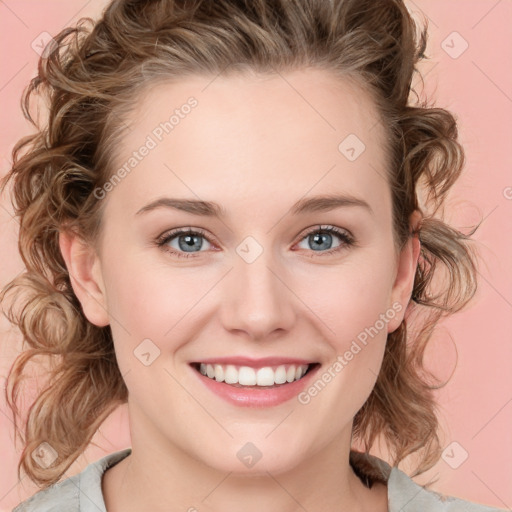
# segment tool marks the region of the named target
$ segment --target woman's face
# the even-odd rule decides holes
[[[391,194],[385,176],[384,133],[368,96],[353,86],[317,69],[271,76],[191,77],[179,83],[154,85],[140,100],[126,123],[131,127],[116,150],[115,179],[96,194],[106,201],[99,255],[91,269],[97,288],[88,282],[89,294],[75,287],[89,320],[99,325],[111,325],[119,367],[128,388],[132,443],[154,453],[181,454],[223,471],[279,473],[332,449],[350,444],[352,420],[369,395],[379,373],[388,332],[395,330],[403,318],[412,287],[417,250],[412,240],[399,255],[393,243]],[[302,365],[308,365],[309,372],[294,383]]]

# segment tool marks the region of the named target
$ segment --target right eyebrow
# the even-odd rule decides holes
[[[137,211],[136,216],[159,208],[170,208],[201,216],[210,216],[221,217],[225,216],[225,210],[218,204],[214,202],[190,199],[182,199],[163,197],[165,198],[160,198],[146,205]]]

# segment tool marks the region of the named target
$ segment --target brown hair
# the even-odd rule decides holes
[[[69,228],[94,245],[102,227],[102,203],[93,192],[110,178],[114,143],[123,134],[123,117],[143,88],[159,79],[179,79],[188,74],[221,74],[229,68],[239,71],[269,73],[308,67],[324,69],[355,81],[372,95],[387,136],[388,176],[393,198],[393,221],[397,247],[402,247],[410,235],[409,215],[419,209],[424,217],[419,231],[421,251],[409,308],[424,313],[416,316],[415,336],[407,335],[407,318],[388,338],[382,367],[371,395],[355,416],[353,433],[369,451],[379,435],[385,440],[395,465],[411,453],[422,453],[415,475],[433,467],[441,452],[433,391],[441,386],[428,381],[434,376],[425,370],[422,355],[440,317],[460,310],[476,292],[475,254],[468,243],[473,232],[465,235],[441,220],[446,194],[463,169],[464,152],[457,140],[457,121],[449,111],[422,103],[410,84],[427,45],[427,23],[420,31],[401,0],[114,0],[96,24],[86,18],[59,33],[39,64],[38,73],[23,94],[23,113],[36,127],[38,132],[19,141],[13,150],[13,166],[3,183],[13,180],[13,204],[20,221],[19,248],[26,270],[2,290],[2,301],[10,290],[18,292],[7,314],[10,321],[18,326],[28,347],[18,356],[9,372],[6,399],[15,417],[21,417],[19,408],[20,386],[29,362],[41,356],[50,362],[48,382],[28,410],[19,465],[38,484],[46,486],[58,480],[89,443],[100,424],[117,405],[127,401],[127,390],[116,363],[110,327],[98,327],[88,322],[72,289],[69,274],[59,249],[59,232]],[[29,103],[33,93],[47,94],[49,117],[40,127],[30,114]],[[56,450],[58,457],[51,466],[43,470],[30,455],[45,440]],[[443,286],[434,294],[434,277],[444,270]],[[418,203],[419,186],[425,192],[424,205]]]

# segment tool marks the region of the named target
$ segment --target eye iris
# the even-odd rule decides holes
[[[332,237],[333,236],[328,233],[317,233],[313,235],[311,235],[312,239],[313,237],[314,243],[318,243],[319,239],[320,240],[320,244],[322,243],[322,239],[325,243],[326,236],[331,243],[332,241]],[[329,249],[330,247],[330,242],[326,247],[324,242],[324,246],[320,247],[320,249],[315,249],[313,250]]]
[[[180,235],[182,236],[178,237],[180,249],[184,250],[198,248],[196,249],[200,249],[202,245],[202,240],[201,242],[202,237],[197,235]],[[182,245],[182,239],[185,239],[185,241]]]

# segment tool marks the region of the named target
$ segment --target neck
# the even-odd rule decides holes
[[[326,510],[360,512],[368,510],[387,511],[387,486],[381,483],[374,484],[371,489],[365,486],[349,464],[351,433],[351,423],[342,435],[294,467],[283,471],[262,471],[250,474],[233,471],[220,471],[198,460],[167,440],[163,439],[156,434],[142,438],[136,434],[146,430],[130,421],[132,436],[132,454],[105,472],[102,484],[107,512],[146,510],[179,510],[191,512],[237,512],[241,510],[248,512],[295,512],[299,510],[318,512]]]

